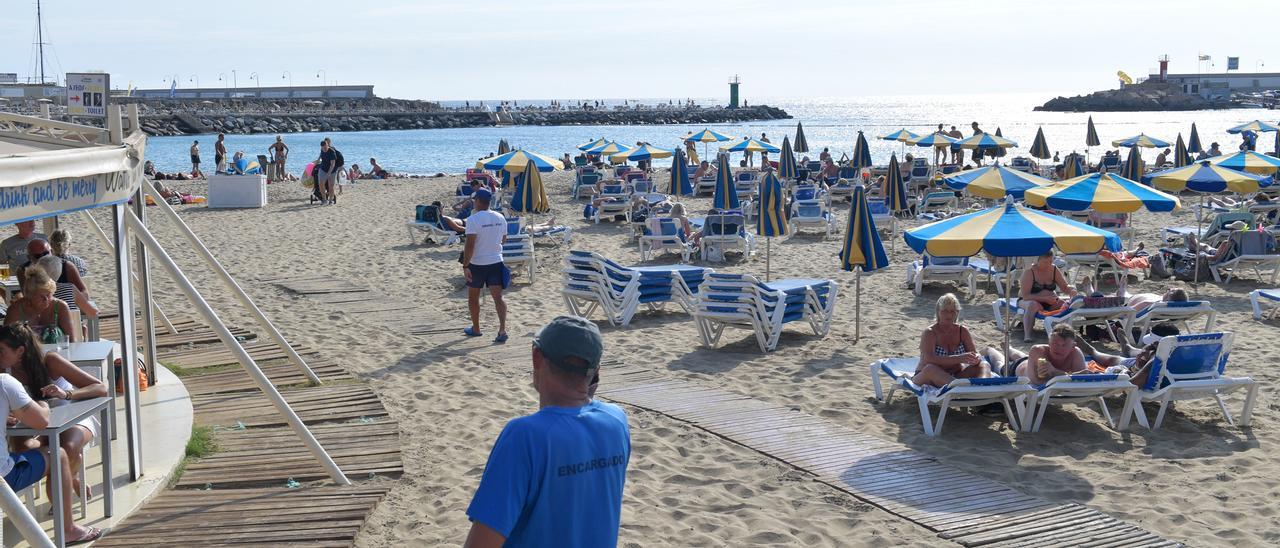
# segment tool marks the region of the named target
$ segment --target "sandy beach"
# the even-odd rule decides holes
[[[1212,401],[1178,403],[1159,431],[1113,432],[1094,408],[1051,409],[1039,434],[1015,434],[1001,421],[961,410],[950,415],[940,439],[923,435],[916,404],[901,397],[886,407],[873,401],[866,365],[878,358],[915,355],[921,331],[930,323],[938,295],[955,290],[965,307],[962,317],[980,345],[999,345],[1000,335],[991,318],[992,289],[981,283],[976,296],[949,283],[928,284],[920,297],[905,286],[905,268],[915,255],[899,240],[889,268],[862,279],[862,340],[854,341],[853,275],[837,269],[840,239],[809,232],[772,245],[772,277],[830,277],[840,283],[841,293],[830,335],[821,339],[799,326],[788,327],[776,351],[762,355],[747,331],[730,331],[720,349],[704,348],[689,317],[675,312],[639,314],[628,328],[609,327],[599,316],[608,358],[651,367],[669,378],[712,386],[795,408],[935,456],[957,468],[1053,501],[1080,503],[1188,545],[1265,546],[1280,543],[1280,455],[1270,452],[1280,408],[1269,395],[1280,377],[1266,361],[1275,348],[1276,323],[1252,320],[1246,294],[1261,284],[1249,274],[1226,286],[1202,283],[1192,297],[1210,300],[1218,312],[1216,328],[1237,333],[1227,374],[1252,377],[1263,385],[1251,429],[1229,427]],[[560,172],[543,177],[553,206],[552,216],[575,230],[572,245],[538,246],[536,284],[520,277],[508,296],[511,340],[504,346],[462,336],[466,305],[457,247],[409,243],[405,227],[416,204],[451,200],[458,178],[364,181],[346,187],[336,206],[308,206],[307,191],[295,183],[271,185],[268,208],[224,211],[181,205],[182,216],[292,341],[316,348],[371,385],[403,430],[405,473],[373,514],[356,542],[361,546],[461,544],[469,525],[465,512],[496,435],[507,420],[537,409],[528,374],[529,337],[547,320],[567,311],[558,291],[560,262],[569,248],[597,251],[625,265],[640,262],[628,228],[612,224],[589,225],[581,218],[582,205],[568,198],[572,174]],[[765,455],[661,415],[629,408],[634,446],[623,507],[621,546],[729,545],[936,545],[945,543],[928,530],[823,484]],[[419,306],[413,314],[426,323],[460,327],[456,332],[418,336],[394,332],[376,317],[346,313],[262,281],[292,274],[332,276]],[[155,216],[156,234],[230,324],[248,321],[172,228]],[[1138,240],[1156,248],[1161,226],[1194,224],[1194,214],[1187,207],[1174,214],[1137,214]],[[75,236],[76,249],[106,281],[109,261],[78,215],[64,220]],[[188,309],[174,285],[161,273],[155,294],[169,310]],[[764,253],[747,260],[712,265],[719,271],[764,275]],[[1132,281],[1130,292],[1160,292],[1174,281]],[[684,199],[695,216],[709,208],[709,198]],[[176,182],[173,188],[204,195],[204,182]],[[497,331],[491,306],[485,306],[484,328]],[[112,288],[99,287],[95,296],[110,303]],[[675,263],[680,257],[668,253],[653,262]],[[1227,400],[1238,415],[1240,397]]]

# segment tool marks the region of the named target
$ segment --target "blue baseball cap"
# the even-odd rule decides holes
[[[474,200],[478,200],[488,202],[492,200],[492,193],[486,189],[482,188],[477,190],[473,193],[472,197]]]
[[[558,316],[540,330],[536,335],[533,343],[547,361],[561,369],[589,374],[599,367],[603,352],[603,340],[597,325],[585,318],[574,316]],[[576,358],[574,362],[567,361],[571,358]]]

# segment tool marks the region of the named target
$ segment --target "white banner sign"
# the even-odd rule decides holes
[[[0,187],[0,220],[7,224],[85,209],[126,202],[137,189],[129,184],[128,171],[83,177],[55,179],[22,186],[10,186]]]
[[[104,73],[68,73],[66,77],[66,91],[68,114],[74,116],[94,116],[101,117],[105,116],[108,103],[109,75]]]

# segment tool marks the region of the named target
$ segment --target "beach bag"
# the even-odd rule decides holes
[[[43,344],[55,344],[60,340],[64,339],[64,334],[60,327],[56,325],[45,326],[40,335],[40,342]]]
[[[125,392],[124,378],[122,375],[122,358],[116,358],[114,362],[114,367],[116,382],[116,394],[122,394]],[[139,391],[146,391],[149,386],[149,382],[143,362],[139,359],[136,373],[138,377]]]
[[[595,207],[588,203],[584,208],[583,213],[583,218],[589,220],[593,218],[595,211]]]
[[[335,161],[334,170],[337,171],[345,165],[345,160],[343,155],[340,150],[335,147],[332,149],[335,153]]]
[[[1206,257],[1200,256],[1193,261],[1189,260],[1183,261],[1174,268],[1173,274],[1176,279],[1184,281],[1193,282],[1197,279],[1201,281],[1212,279],[1212,274]]]

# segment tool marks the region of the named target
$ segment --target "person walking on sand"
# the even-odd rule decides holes
[[[316,194],[320,199],[321,205],[329,205],[329,200],[330,190],[335,173],[337,160],[336,159],[336,151],[331,147],[327,138],[321,141],[321,150],[318,162],[316,166]]]
[[[215,172],[218,173],[224,172],[226,167],[226,158],[227,150],[225,144],[225,133],[219,133],[215,146]]]
[[[480,188],[472,196],[474,210],[467,218],[462,264],[468,288],[468,305],[472,326],[464,330],[464,334],[470,337],[481,337],[480,322],[480,291],[488,286],[499,320],[499,330],[494,342],[503,344],[508,338],[506,327],[506,305],[501,292],[510,284],[510,271],[502,261],[502,248],[507,232],[507,223],[503,215],[489,209],[493,195],[489,190]]]
[[[936,166],[941,165],[942,161],[946,159],[948,149],[947,145],[943,144],[934,146],[934,165]],[[938,135],[946,135],[947,133],[944,129],[944,125],[940,123],[937,127],[937,129],[934,133]]]
[[[972,152],[972,158],[976,166],[981,167],[983,163],[984,152],[981,146],[974,148]],[[976,121],[971,124],[973,135],[976,136],[986,133],[980,129],[979,125]]]
[[[961,147],[957,143],[950,146],[952,158],[952,163],[958,165],[963,164],[963,152]],[[952,138],[958,140],[963,138],[963,134],[954,126],[950,126],[950,130],[947,135]]]
[[[275,180],[283,180],[285,177],[285,166],[287,157],[289,152],[289,147],[283,141],[282,136],[277,135],[274,143],[268,147],[269,154],[271,154],[273,162],[276,168],[276,173]]]
[[[532,345],[532,383],[538,394],[538,412],[508,421],[494,443],[475,493],[466,513],[472,524],[464,546],[470,548],[509,546],[608,547],[617,545],[624,488],[631,450],[630,432],[627,416],[619,406],[592,399],[599,384],[603,342],[596,324],[576,316],[559,316],[538,331]]]
[[[196,178],[204,178],[204,174],[200,171],[200,153],[198,140],[194,140],[192,145],[190,148],[190,157],[192,165],[191,175],[193,179]]]

